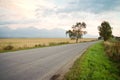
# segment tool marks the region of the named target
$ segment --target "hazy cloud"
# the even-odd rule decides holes
[[[85,21],[87,24],[87,29],[89,34],[94,35],[99,35],[95,33],[98,33],[97,27],[99,26],[102,21],[106,20],[110,22],[112,27],[113,27],[113,33],[116,35],[120,35],[120,32],[117,30],[120,30],[119,25],[120,25],[119,21],[120,21],[120,0],[0,0],[0,26],[7,26],[11,28],[12,29],[17,29],[21,28],[32,27],[30,26],[40,29],[44,28],[47,29],[59,28],[66,29],[70,29],[72,25],[79,21]]]
[[[84,11],[96,13],[100,13],[104,11],[115,10],[117,6],[118,7],[120,3],[120,1],[118,0],[72,0],[71,3],[70,1],[66,7],[66,11],[64,8],[63,10],[68,12],[75,11]]]

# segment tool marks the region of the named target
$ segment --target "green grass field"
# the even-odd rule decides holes
[[[65,76],[64,80],[120,80],[119,71],[116,67],[116,64],[115,64],[111,61],[109,59],[105,54],[104,50],[103,43],[98,43],[94,45],[87,50],[81,57],[82,58],[77,59],[74,64],[70,70]]]

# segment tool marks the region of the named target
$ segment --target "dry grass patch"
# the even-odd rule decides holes
[[[118,61],[120,61],[120,42],[112,42],[106,41],[108,42],[104,42],[106,54],[113,60]]]
[[[52,43],[56,44],[60,44],[59,45],[63,43],[65,44],[68,43],[75,43],[75,40],[71,40],[68,38],[12,38],[8,39],[0,39],[0,51],[2,51],[6,48],[4,47],[11,46],[13,47],[12,50],[17,50],[29,48],[40,47],[48,46],[52,44],[50,43],[54,44]],[[83,39],[80,39],[80,42],[83,42],[97,40],[94,38],[87,38]]]

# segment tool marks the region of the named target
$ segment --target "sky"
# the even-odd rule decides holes
[[[39,29],[46,29],[50,30],[55,28],[59,28],[67,30],[71,28],[72,25],[76,24],[76,22],[85,22],[87,25],[86,32],[87,30],[88,34],[95,36],[98,36],[98,27],[101,23],[103,21],[108,21],[113,29],[113,35],[120,36],[120,0],[0,0],[0,27],[8,27],[14,30],[16,29],[32,27]]]

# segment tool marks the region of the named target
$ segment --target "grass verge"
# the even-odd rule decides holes
[[[97,43],[95,44],[88,49],[81,57],[82,58],[78,58],[75,62],[73,66],[70,70],[65,76],[64,80],[120,80],[119,71],[116,67],[116,64],[115,64],[111,61],[109,59],[105,54],[104,50],[103,43]]]

